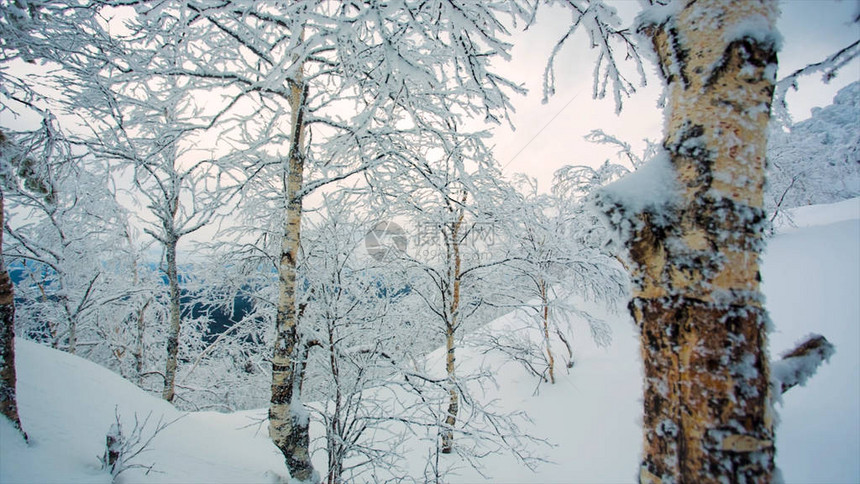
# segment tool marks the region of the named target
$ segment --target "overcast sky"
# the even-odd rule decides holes
[[[648,86],[639,90],[632,99],[626,99],[621,114],[616,116],[614,102],[610,97],[596,101],[592,99],[592,74],[595,56],[588,48],[588,39],[581,33],[569,41],[558,60],[556,95],[545,105],[541,103],[541,84],[545,62],[554,44],[570,23],[570,15],[563,10],[552,11],[545,9],[531,29],[516,36],[512,62],[504,67],[505,74],[529,88],[529,95],[513,100],[517,111],[513,117],[516,132],[504,127],[496,128],[493,141],[496,156],[506,173],[523,172],[537,178],[542,189],[549,189],[554,170],[569,164],[599,165],[616,151],[587,142],[582,138],[592,130],[599,128],[629,142],[639,149],[644,146],[643,137],[658,141],[662,136],[663,112],[656,106],[662,87],[653,65],[647,66]],[[860,38],[860,25],[850,22],[860,6],[860,0],[788,0],[780,3],[782,11],[778,26],[784,38],[783,48],[779,56],[779,73],[784,74],[820,60]],[[819,74],[803,80],[799,92],[788,95],[789,107],[795,121],[807,118],[812,107],[829,105],[839,88],[860,79],[860,62],[854,60],[828,85],[821,84]],[[613,1],[628,26],[640,7],[637,0]]]

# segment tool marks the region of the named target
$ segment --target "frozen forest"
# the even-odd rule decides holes
[[[800,2],[769,0],[520,0],[264,1],[238,0],[0,0],[0,482],[226,482],[297,483],[388,482],[857,482],[860,477],[860,77],[860,3]],[[806,42],[801,20],[809,31],[831,30],[819,44]]]

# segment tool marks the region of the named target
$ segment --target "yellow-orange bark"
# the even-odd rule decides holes
[[[630,309],[640,327],[645,376],[644,401],[644,444],[640,482],[770,482],[773,474],[773,432],[764,312],[759,287],[758,264],[764,217],[762,206],[767,128],[776,63],[773,27],[777,12],[773,0],[685,0],[682,8],[661,24],[643,26],[651,37],[668,85],[667,131],[663,145],[669,156],[679,191],[677,202],[663,213],[641,213],[629,243],[632,276],[637,283]]]

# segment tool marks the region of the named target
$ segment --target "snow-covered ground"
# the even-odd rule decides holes
[[[786,228],[768,244],[762,273],[767,306],[775,328],[770,337],[771,354],[774,359],[809,333],[821,333],[836,346],[836,353],[803,388],[795,388],[783,395],[783,406],[777,407],[781,420],[777,433],[777,463],[788,483],[860,483],[860,349],[860,219],[860,197],[840,203],[796,209],[793,219],[796,227]]]
[[[220,414],[208,412],[184,414],[105,369],[81,359],[21,340],[17,343],[20,415],[31,441],[24,445],[7,421],[0,418],[0,483],[29,482],[111,482],[109,474],[99,468],[106,434],[119,411],[126,432],[130,432],[136,415],[140,420],[151,414],[148,430],[158,422],[179,419],[158,434],[136,463],[154,467],[132,469],[121,476],[123,482],[278,482],[287,472],[282,459],[266,435],[265,410]],[[777,441],[777,461],[787,482],[860,483],[860,332],[860,198],[838,204],[804,208],[795,213],[795,226],[783,228],[769,243],[763,266],[764,290],[775,327],[770,339],[773,358],[809,333],[821,333],[836,345],[837,353],[804,388],[794,388],[784,395]],[[535,474],[507,455],[492,455],[483,462],[490,482],[633,482],[640,449],[641,379],[637,336],[627,316],[619,316],[613,324],[614,342],[608,349],[599,349],[587,338],[587,328],[579,328],[576,344],[576,366],[568,373],[561,371],[556,386],[542,384],[535,395],[536,380],[517,365],[466,348],[459,353],[462,372],[481,363],[494,368],[498,386],[492,392],[506,410],[525,410],[534,420],[528,431],[555,444],[537,450],[553,463],[542,465]],[[450,482],[479,482],[485,479],[466,466],[447,478]],[[424,454],[419,449],[409,467],[420,481]],[[510,314],[490,324],[492,329],[502,331],[514,316]],[[326,456],[318,451],[314,464],[323,469]]]

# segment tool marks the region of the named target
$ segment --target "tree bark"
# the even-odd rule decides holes
[[[4,218],[5,212],[3,195],[0,191],[0,413],[11,421],[15,428],[20,431],[26,441],[27,437],[22,428],[18,412],[16,389],[17,380],[15,362],[15,313],[13,284],[5,265],[2,253]]]
[[[135,363],[135,373],[138,386],[143,386],[143,376],[145,353],[145,333],[146,327],[145,314],[152,299],[147,299],[145,303],[133,313],[133,317],[129,319],[128,324],[131,324],[132,318],[135,322],[136,330],[134,347],[132,353]],[[136,256],[133,261],[132,270],[132,287],[137,288],[140,282],[139,267],[139,263]],[[132,246],[132,242],[131,237],[127,234],[127,238],[130,246]]]
[[[175,379],[178,363],[178,344],[181,328],[180,290],[179,285],[176,255],[177,241],[174,237],[166,242],[166,258],[169,298],[169,328],[167,344],[167,359],[165,373],[165,384],[162,397],[169,402],[173,402],[175,395]]]
[[[446,368],[448,383],[449,403],[442,436],[442,445],[441,452],[447,454],[452,453],[454,437],[453,431],[455,427],[459,408],[459,392],[456,385],[455,364],[455,336],[458,323],[458,312],[460,301],[460,285],[461,267],[460,244],[460,231],[464,217],[464,211],[459,207],[457,218],[451,225],[450,239],[448,243],[448,276],[451,287],[451,300],[446,321]],[[463,204],[466,200],[467,195],[463,194]]]
[[[630,310],[641,331],[641,349],[644,362],[644,446],[640,482],[771,482],[774,470],[774,435],[766,331],[767,318],[759,285],[759,260],[766,217],[762,208],[767,128],[776,70],[775,2],[768,0],[684,0],[682,8],[661,21],[639,27],[653,42],[668,89],[667,135],[663,143],[680,194],[667,209],[644,211],[635,216],[628,242],[634,288]],[[624,215],[625,207],[620,203],[607,209]]]
[[[137,311],[136,316],[136,326],[137,330],[136,335],[134,355],[135,361],[135,369],[138,386],[143,386],[143,377],[146,354],[145,347],[145,339],[146,325],[145,314],[152,299],[148,299]]]
[[[270,437],[283,454],[292,477],[297,480],[319,482],[319,477],[311,463],[309,449],[309,419],[301,401],[301,381],[303,376],[300,346],[296,305],[296,272],[301,233],[303,171],[304,117],[307,89],[300,67],[299,73],[291,83],[291,142],[287,161],[285,186],[286,204],[286,218],[278,266],[279,284],[279,294],[276,318],[276,337],[272,365],[272,389],[269,413],[269,431]]]
[[[163,183],[166,187],[166,211],[158,210],[163,231],[163,240],[166,262],[166,273],[168,281],[169,309],[169,327],[167,343],[167,359],[165,368],[163,398],[169,402],[173,402],[175,395],[175,381],[178,364],[179,341],[181,330],[181,293],[178,276],[177,246],[183,233],[177,227],[177,216],[180,204],[180,194],[182,190],[182,177],[177,171],[178,151],[175,139],[165,151],[165,161],[170,163],[167,174],[168,180]],[[164,121],[167,126],[175,124],[176,113],[173,107],[165,107],[164,112]],[[176,79],[171,79],[171,91],[177,90]],[[177,61],[173,57],[172,61],[175,66]]]
[[[328,320],[328,337],[329,361],[335,393],[333,404],[334,408],[327,424],[327,433],[328,469],[327,480],[328,484],[339,484],[343,483],[344,449],[343,431],[341,420],[344,405],[339,368],[339,362],[336,350],[337,339],[336,334],[336,329],[334,321]]]
[[[549,306],[546,281],[542,279],[539,282],[539,287],[542,311],[541,310],[542,326],[545,349],[547,356],[547,362],[549,382],[553,384],[555,383],[554,372],[554,357],[551,346],[551,342],[549,330]]]

